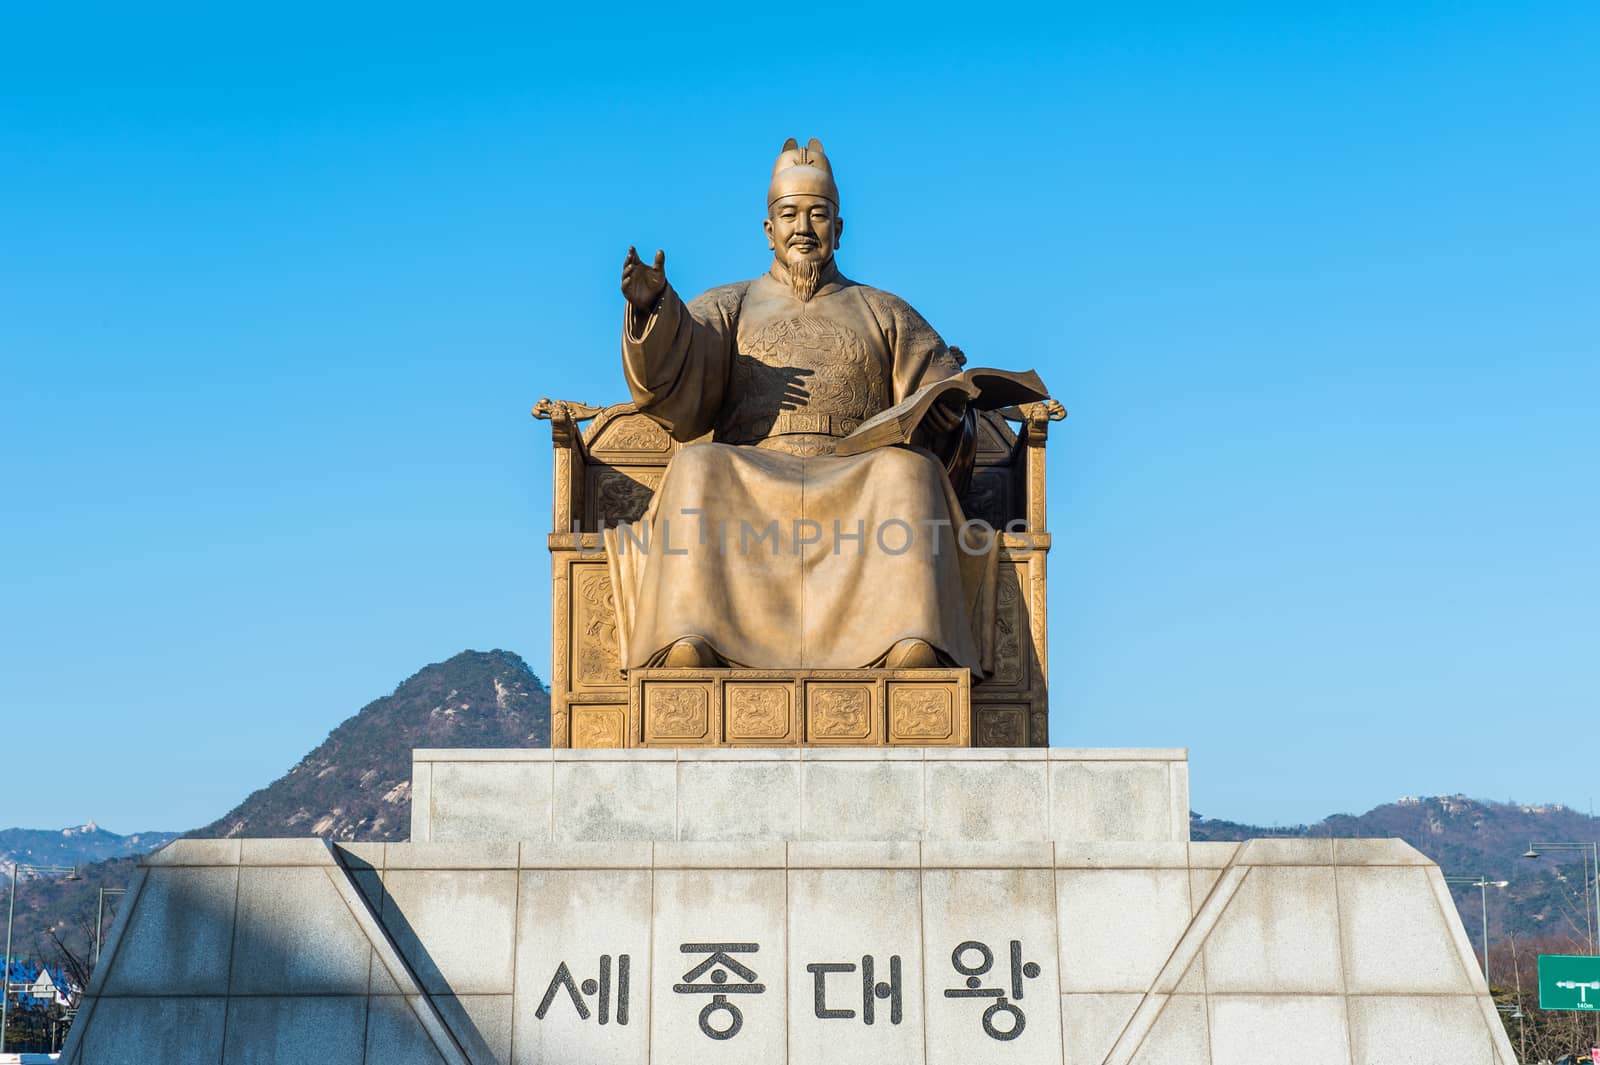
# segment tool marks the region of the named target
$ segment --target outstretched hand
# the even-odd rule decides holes
[[[664,252],[660,250],[656,252],[653,265],[646,265],[640,258],[635,247],[630,246],[623,267],[621,285],[621,291],[632,308],[641,315],[647,315],[653,311],[666,286],[664,267]]]

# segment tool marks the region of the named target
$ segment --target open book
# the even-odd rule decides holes
[[[986,368],[974,368],[924,386],[899,403],[862,422],[855,430],[838,442],[834,454],[841,456],[861,454],[879,447],[910,443],[932,405],[952,393],[964,395],[970,408],[981,410],[991,410],[1047,399],[1048,393],[1040,378],[1032,370],[1015,372]]]

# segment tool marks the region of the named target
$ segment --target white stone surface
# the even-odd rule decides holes
[[[807,760],[802,763],[802,838],[820,840],[892,840],[904,838],[908,826],[920,826],[922,819],[924,764],[919,760],[886,757],[872,760]]]
[[[413,758],[413,841],[518,840],[577,842],[623,840],[1025,840],[1186,842],[1188,838],[1188,772],[1182,749],[1139,749],[741,748],[735,749],[519,750],[418,750]]]
[[[82,1048],[82,1060],[99,1065],[214,1065],[222,1059],[226,999],[174,997],[155,998],[114,998],[98,1003],[93,1014],[93,1030],[88,1032]]]
[[[1214,993],[1285,992],[1338,994],[1343,990],[1334,872],[1333,867],[1261,866],[1251,868],[1208,939],[1203,952],[1208,990]]]
[[[1401,997],[1351,997],[1348,1008],[1355,1061],[1365,1064],[1401,1060],[1407,1065],[1496,1065],[1496,1050],[1485,1027],[1477,998],[1469,995],[1454,996],[1422,995]],[[1392,1048],[1406,1046],[1406,1057],[1399,1059]]]
[[[230,990],[232,994],[366,994],[368,985],[372,948],[323,868],[301,867],[274,868],[246,867],[240,871],[238,890],[238,925],[234,942]]]
[[[1242,844],[1187,842],[1183,752],[891,751],[692,752],[435,752],[415,765],[420,794],[453,825],[424,843],[329,846],[313,840],[183,841],[153,856],[135,880],[64,1058],[66,1064],[300,1061],[396,1065],[527,1065],[554,1061],[673,1065],[727,1062],[1124,1065],[1155,1060],[1214,1065],[1387,1065],[1466,1061],[1512,1065],[1513,1057],[1437,869],[1399,841],[1259,840]],[[728,957],[756,971],[761,994],[724,993],[707,970],[691,994],[674,990],[711,951],[683,952],[683,944],[754,944]],[[551,783],[543,837],[527,827],[540,817],[484,811],[484,795],[518,796],[541,774]],[[700,1029],[700,1011],[722,993],[743,1016],[738,1034],[715,1040]],[[629,955],[628,1023],[619,1018],[620,957]],[[609,1017],[599,1024],[599,973],[609,973]],[[993,997],[947,996],[970,988],[957,959]],[[474,797],[475,774],[507,768],[485,792]],[[1022,996],[1012,988],[1012,941],[1020,946]],[[899,1025],[887,985],[900,958]],[[649,808],[624,817],[607,811],[630,797]],[[707,1019],[722,1030],[732,1016],[721,1009]],[[555,978],[565,963],[573,990]]]
[[[116,964],[103,991],[109,995],[227,995],[239,872],[232,864],[216,867],[152,867],[119,949]]]
[[[366,1060],[374,1065],[444,1065],[444,1059],[431,1042],[416,1015],[411,999],[397,995],[372,997],[369,1001],[369,1011],[366,1035]]]
[[[228,1003],[223,1065],[282,1065],[289,1062],[316,1062],[320,1065],[364,1065],[367,999],[363,996],[233,996]]]
[[[924,838],[936,840],[1009,840],[1032,841],[1049,839],[1048,766],[1044,761],[978,761],[941,759],[925,762],[925,791]]]
[[[783,1061],[786,1053],[786,874],[780,870],[737,870],[665,869],[655,872],[651,1021],[652,1054],[656,1061],[725,1065]],[[726,957],[757,976],[751,981],[728,966],[718,964],[696,974],[696,970],[718,956],[708,951],[684,951],[684,945],[721,946]],[[712,987],[718,973],[726,975],[725,987],[761,987],[761,991],[724,994],[719,1006],[715,992],[679,992],[677,987]]]
[[[1183,763],[1090,761],[1059,761],[1050,763],[1050,811],[1053,837],[1062,841],[1095,840],[1157,841],[1188,838],[1187,788],[1185,779],[1180,799],[1185,807],[1179,835],[1173,828],[1173,805],[1176,795],[1170,766]]]
[[[983,1065],[1015,1061],[1041,1065],[1062,1060],[1054,871],[1046,869],[931,869],[923,874],[924,983],[927,1014],[927,1062],[939,1065]],[[1003,991],[1003,997],[948,997],[945,991]],[[1011,944],[1019,944],[1019,956],[1014,958]],[[962,945],[981,944],[984,950]]]
[[[906,1062],[923,1060],[924,1000],[921,935],[907,935],[909,929],[920,929],[922,877],[917,869],[797,869],[788,874],[788,950],[789,956],[788,1065],[829,1065],[836,1062]],[[836,967],[812,971],[811,965]]]
[[[622,1065],[644,1065],[649,1059],[650,1040],[649,1017],[653,875],[650,870],[541,869],[522,872],[517,937],[514,1061],[519,1065],[591,1059]],[[604,963],[608,1001],[602,1015],[599,986]],[[562,965],[571,982],[560,980]],[[621,971],[626,957],[626,982]]]
[[[1212,1060],[1206,997],[1200,994],[1174,994],[1167,999],[1148,1035],[1141,1046],[1138,1060],[1151,1062],[1200,1063]]]
[[[1474,989],[1429,882],[1429,869],[1414,867],[1388,868],[1364,867],[1338,870],[1340,911],[1343,919],[1349,992],[1355,993],[1469,993]]]
[[[518,874],[514,870],[447,869],[443,870],[391,870],[384,875],[385,899],[382,919],[385,928],[429,994],[511,994],[513,979]]]
[[[511,1060],[513,1013],[513,996],[509,994],[485,995],[434,995],[431,1001],[464,1050],[470,1065],[499,1065]]]
[[[1210,999],[1211,1061],[1217,1065],[1282,1065],[1287,1058],[1297,1065],[1352,1065],[1345,1012],[1345,999],[1339,996],[1281,995],[1213,995]],[[1393,1058],[1375,1056],[1354,1065],[1397,1065],[1405,1060],[1398,1052]],[[1395,1051],[1414,1045],[1409,1038],[1398,1047],[1386,1048]]]
[[[677,763],[657,760],[616,761],[591,761],[557,762],[554,767],[555,794],[562,798],[553,807],[553,839],[560,841],[603,841],[675,839],[678,809]]]
[[[1060,869],[1056,877],[1059,925],[1061,930],[1060,979],[1064,992],[1141,992],[1150,988],[1191,920],[1187,869]],[[1138,914],[1138,920],[1128,920],[1128,914]]]
[[[678,839],[682,841],[785,840],[800,838],[801,806],[801,768],[799,760],[730,759],[684,760],[678,766]]]
[[[1132,1017],[1143,996],[1139,993],[1069,993],[1062,996],[1062,1018],[1066,1065],[1101,1065]]]
[[[434,763],[431,774],[431,841],[528,839],[543,840],[551,839],[552,773],[550,764],[510,762]]]

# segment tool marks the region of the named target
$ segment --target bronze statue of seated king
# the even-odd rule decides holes
[[[638,468],[648,504],[625,520],[595,512],[609,482],[566,468],[569,500],[558,499],[553,552],[578,551],[574,563],[604,554],[604,589],[591,560],[582,588],[604,597],[584,619],[558,601],[555,677],[568,685],[557,702],[584,703],[582,641],[606,643],[605,680],[646,670],[963,670],[976,681],[997,680],[1021,718],[1019,742],[1032,742],[1035,680],[1042,701],[1043,443],[1046,423],[1064,413],[1051,401],[980,412],[975,390],[929,387],[963,375],[963,359],[904,299],[845,277],[835,261],[844,227],[832,164],[815,138],[805,147],[790,139],[772,169],[763,228],[773,257],[769,270],[752,280],[716,287],[686,302],[669,283],[661,250],[647,263],[630,247],[623,266],[622,362],[632,407],[609,417],[630,419],[633,439],[657,441],[662,453]],[[577,434],[574,423],[600,410],[544,401],[534,413],[551,418],[573,461],[594,464],[605,437]],[[863,447],[851,436],[925,395],[912,424],[892,446]],[[611,520],[591,550],[579,525],[584,517]],[[558,600],[584,594],[573,571],[558,574]],[[1039,448],[1037,484],[1022,458],[1030,444]]]

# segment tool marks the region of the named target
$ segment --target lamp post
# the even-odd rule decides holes
[[[108,895],[122,896],[126,893],[126,888],[111,888],[99,887],[98,892],[98,900],[97,917],[93,958],[93,965],[97,967],[100,959],[103,935],[105,907],[105,900]]]
[[[1521,857],[1529,859],[1539,859],[1543,850],[1577,850],[1583,854],[1585,882],[1585,915],[1591,954],[1600,953],[1596,948],[1594,920],[1590,915],[1589,901],[1590,887],[1592,883],[1596,917],[1600,919],[1600,843],[1594,842],[1581,843],[1573,842],[1533,842]],[[1591,876],[1591,860],[1593,872]]]
[[[1478,877],[1444,876],[1445,882],[1478,887],[1480,891],[1481,917],[1481,935],[1484,977],[1486,988],[1489,984],[1490,975],[1486,891],[1487,887],[1492,885],[1503,889],[1510,882],[1506,881],[1489,882],[1481,873]]]
[[[1594,921],[1590,918],[1589,899],[1589,889],[1592,882],[1595,902],[1595,920],[1600,920],[1600,842],[1560,842],[1530,843],[1529,848],[1521,857],[1537,860],[1541,855],[1541,850],[1577,850],[1583,854],[1585,882],[1585,913],[1589,936],[1589,947],[1591,954],[1600,953],[1596,948]],[[1596,1017],[1596,1041],[1600,1044],[1600,1016]],[[1591,861],[1593,874],[1591,878]]]
[[[6,946],[4,958],[4,971],[0,978],[0,1053],[4,1052],[9,1016],[9,975],[12,962],[12,934],[18,881],[22,875],[41,876],[59,876],[66,880],[80,880],[75,867],[56,865],[33,865],[22,863],[14,863],[11,868],[11,887],[6,930]]]

